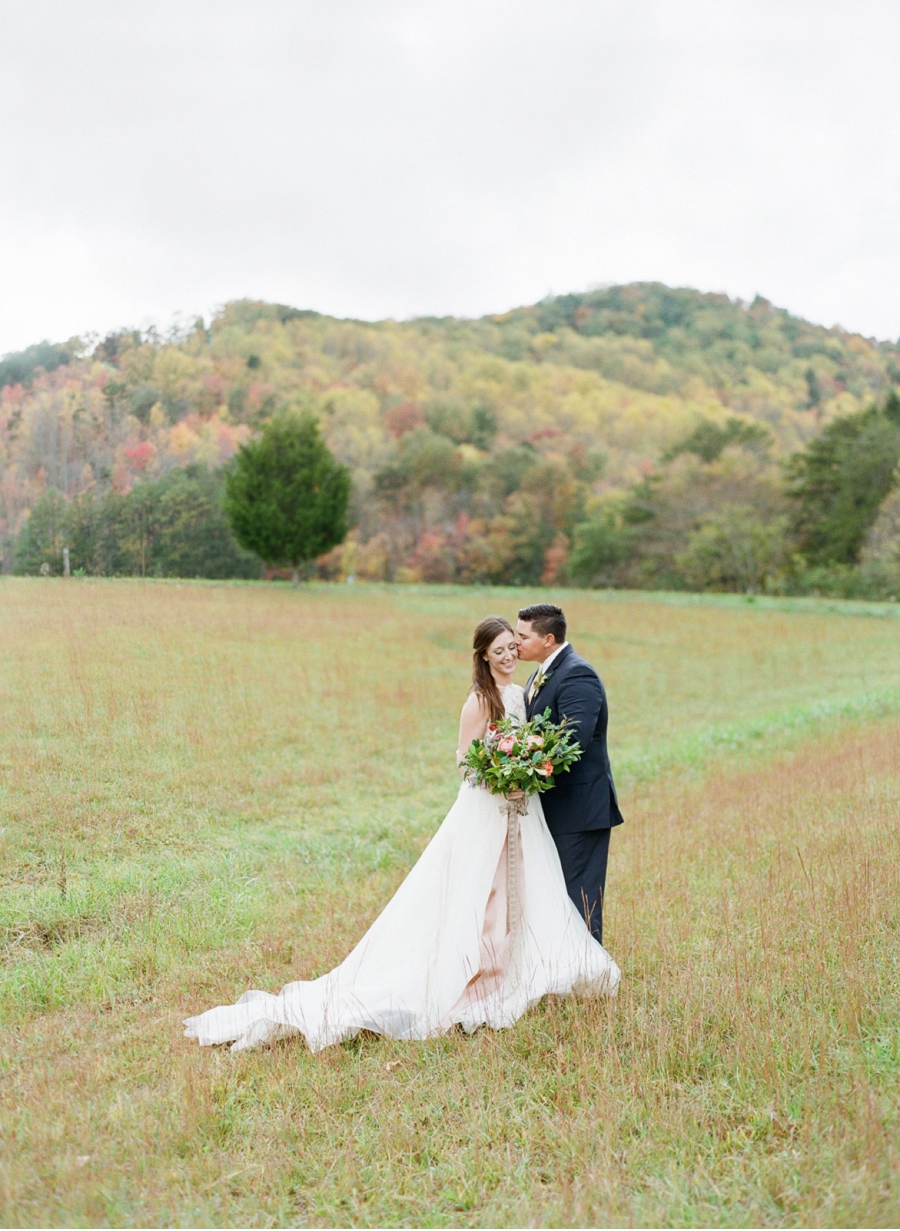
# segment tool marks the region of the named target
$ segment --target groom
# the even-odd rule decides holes
[[[557,779],[552,789],[541,797],[545,818],[558,850],[569,895],[583,914],[594,937],[602,943],[602,911],[611,827],[622,823],[607,750],[608,706],[603,686],[594,668],[576,653],[566,639],[566,622],[561,608],[550,604],[536,604],[520,610],[516,633],[520,659],[539,664],[525,688],[527,719],[549,708],[553,723],[568,719],[568,727],[583,750],[583,757]]]

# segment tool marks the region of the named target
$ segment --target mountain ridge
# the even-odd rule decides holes
[[[384,558],[384,575],[437,576],[444,566],[421,563],[435,551],[462,561],[470,547],[449,548],[450,540],[490,539],[495,562],[478,565],[474,575],[506,576],[501,565],[537,517],[546,530],[531,555],[564,554],[574,526],[595,503],[649,478],[695,433],[716,426],[735,446],[754,435],[726,427],[734,418],[765,431],[772,463],[806,446],[836,417],[855,413],[900,385],[900,346],[806,321],[758,296],[749,305],[730,296],[649,282],[597,288],[478,318],[434,317],[364,322],[248,299],[229,302],[211,318],[168,335],[121,329],[95,345],[39,343],[0,362],[0,410],[0,545],[12,542],[43,492],[56,488],[68,501],[107,490],[121,492],[189,465],[217,470],[260,425],[283,407],[315,413],[332,450],[353,471],[355,534],[360,552]]]

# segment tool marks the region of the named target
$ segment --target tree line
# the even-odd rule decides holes
[[[598,502],[593,516],[573,530],[570,577],[579,584],[780,593],[824,593],[856,597],[897,597],[900,593],[900,399],[893,389],[881,404],[832,420],[808,446],[775,464],[770,457],[771,439],[755,426],[733,420],[724,426],[705,422],[666,456],[652,474],[626,492]]]
[[[375,476],[381,498],[407,516],[424,518],[428,487],[452,499],[466,489],[469,508],[479,500],[504,509],[485,520],[461,512],[449,528],[421,534],[417,559],[422,580],[531,584],[562,582],[592,586],[798,593],[813,591],[875,597],[895,596],[900,585],[900,400],[893,391],[882,404],[833,420],[809,446],[773,468],[769,433],[746,421],[703,422],[667,453],[656,470],[624,493],[586,500],[587,479],[537,459],[526,448],[497,454],[491,466],[465,468],[455,452],[415,428],[394,462]],[[19,573],[62,572],[65,547],[70,569],[84,574],[258,578],[264,569],[290,568],[295,580],[312,561],[321,577],[367,576],[363,557],[373,546],[347,537],[351,476],[325,445],[313,416],[276,415],[223,471],[190,466],[122,492],[86,493],[68,501],[56,488],[44,493],[16,539],[14,565]]]
[[[346,538],[350,482],[349,471],[332,457],[311,416],[279,415],[254,439],[243,446],[227,471],[210,472],[195,465],[173,471],[160,480],[139,483],[127,493],[82,494],[69,501],[55,488],[44,493],[22,529],[15,546],[14,571],[27,574],[124,575],[160,577],[259,578],[265,569],[289,568],[296,582],[302,568]]]
[[[290,523],[304,526],[308,566],[284,558],[277,567],[380,580],[893,593],[898,347],[811,325],[758,300],[750,304],[645,283],[556,299],[481,321],[352,322],[276,305],[240,302],[167,338],[125,330],[92,344],[43,345],[2,361],[0,401],[0,550],[4,570],[59,569],[63,537],[72,567],[89,573],[247,577],[274,566],[272,545],[242,538],[227,486],[279,422],[313,422],[346,479],[348,535],[334,504],[330,549],[294,491]]]

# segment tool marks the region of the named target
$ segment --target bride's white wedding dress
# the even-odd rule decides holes
[[[458,1025],[471,1032],[480,1026],[509,1027],[546,993],[615,993],[621,974],[614,960],[592,936],[567,893],[556,848],[545,823],[539,797],[530,797],[518,831],[518,922],[512,938],[507,934],[507,818],[501,799],[464,782],[450,812],[390,902],[343,963],[319,979],[289,983],[277,994],[249,990],[233,1005],[217,1007],[185,1021],[185,1035],[207,1045],[231,1042],[235,1051],[301,1033],[313,1052],[367,1030],[408,1041],[435,1036]],[[525,720],[524,690],[512,683],[502,690],[506,712]]]

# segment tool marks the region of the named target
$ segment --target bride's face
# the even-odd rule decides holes
[[[485,657],[495,677],[499,677],[502,682],[508,682],[514,674],[518,661],[518,648],[515,633],[505,631],[494,639],[488,648]]]

